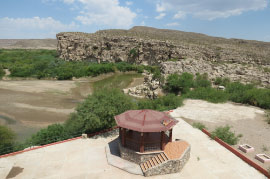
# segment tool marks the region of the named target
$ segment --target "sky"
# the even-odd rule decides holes
[[[229,38],[234,38],[265,41],[270,42],[270,0],[133,0],[39,0],[0,0],[0,39],[32,39],[55,38],[56,33],[71,31],[75,31],[92,33],[98,30],[109,29],[129,29],[135,26],[148,26],[157,28],[178,30],[182,31],[202,33],[208,35]]]

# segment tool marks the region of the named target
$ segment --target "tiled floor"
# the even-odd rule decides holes
[[[170,160],[171,159],[175,159],[180,158],[180,157],[187,148],[188,148],[189,144],[187,142],[183,141],[177,141],[173,142],[169,142],[165,147],[164,151]]]

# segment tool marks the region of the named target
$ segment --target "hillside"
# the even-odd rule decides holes
[[[57,43],[56,39],[0,39],[0,48],[11,49],[56,49]]]
[[[234,81],[239,80],[243,82],[252,82],[262,86],[268,86],[270,83],[270,43],[264,42],[236,39],[229,39],[214,37],[196,33],[178,31],[174,30],[159,29],[148,27],[134,27],[129,30],[120,30],[116,29],[108,30],[102,30],[95,33],[65,32],[57,34],[58,43],[57,48],[61,59],[79,61],[83,60],[97,62],[119,62],[124,61],[132,63],[151,65],[162,65],[162,71],[165,75],[176,72],[176,73],[189,72],[194,74],[199,73],[208,73],[211,79],[218,77],[227,77]]]

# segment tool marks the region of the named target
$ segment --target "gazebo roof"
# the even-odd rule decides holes
[[[167,113],[146,109],[142,110],[130,110],[123,113],[114,117],[118,126],[140,132],[157,132],[166,131],[172,128],[178,121],[172,118],[166,114]]]

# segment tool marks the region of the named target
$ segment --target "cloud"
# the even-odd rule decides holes
[[[79,13],[81,14],[76,17],[76,20],[80,21],[82,24],[87,25],[95,25],[100,26],[103,28],[130,28],[130,27],[133,23],[133,19],[135,18],[137,14],[131,11],[128,7],[120,6],[118,0],[77,0],[83,5],[83,10]]]
[[[134,3],[131,1],[127,1],[124,3],[128,6],[132,5]]]
[[[145,22],[143,20],[140,25],[143,26],[145,26]]]
[[[42,3],[53,3],[57,1],[59,1],[67,4],[71,4],[75,2],[75,0],[42,0]]]
[[[142,12],[142,9],[138,8],[136,10],[137,14],[138,13]]]
[[[157,4],[156,5],[156,11],[158,12],[162,12],[166,10],[165,7],[161,6],[163,5]]]
[[[59,21],[56,20],[51,17],[43,18],[38,17],[28,18],[15,18],[3,17],[5,18],[0,18],[0,39],[3,38],[51,38],[55,38],[55,34],[62,31],[71,31],[75,30],[79,27],[73,22],[69,24],[64,24]]]
[[[184,19],[186,17],[186,13],[181,11],[178,11],[174,16],[173,18],[176,19]]]
[[[75,0],[61,0],[65,3],[70,4],[74,3]]]
[[[211,0],[162,0],[157,3],[157,9],[156,9],[159,13],[162,9],[162,12],[169,11],[173,11],[177,13],[174,16],[174,18],[181,17],[181,14],[177,14],[180,12],[184,14],[190,14],[197,18],[211,20],[218,18],[226,18],[232,16],[239,15],[247,11],[254,11],[261,10],[267,7],[268,2],[265,0]]]
[[[167,13],[160,13],[159,15],[154,18],[158,20],[159,20],[163,18],[166,14]]]
[[[174,22],[166,24],[166,26],[172,27],[175,26],[179,26],[180,24],[176,22]]]

